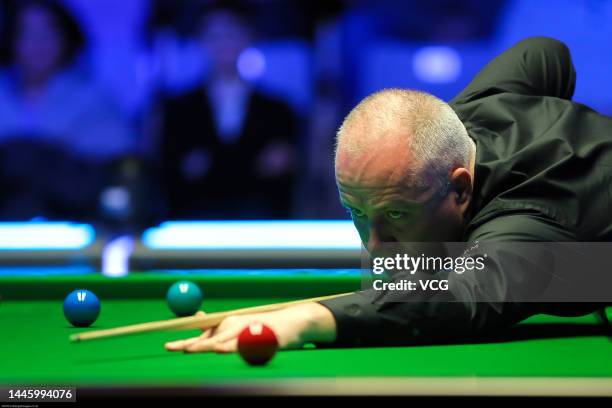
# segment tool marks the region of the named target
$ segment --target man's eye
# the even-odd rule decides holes
[[[348,210],[349,214],[353,217],[361,218],[361,217],[365,216],[365,212],[355,208],[349,208]]]
[[[404,215],[404,213],[400,211],[389,211],[388,210],[387,215],[390,219],[395,220],[401,219]]]

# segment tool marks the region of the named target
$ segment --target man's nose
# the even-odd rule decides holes
[[[388,244],[396,243],[397,241],[396,237],[392,234],[377,226],[370,227],[368,241],[367,245],[367,249],[370,254],[375,254],[384,252],[385,249],[383,245]]]

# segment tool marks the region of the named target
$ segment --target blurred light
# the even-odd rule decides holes
[[[359,250],[361,246],[360,238],[351,221],[203,221],[199,222],[166,222],[157,227],[145,231],[142,238],[144,245],[152,249],[342,249]]]
[[[45,276],[60,275],[64,276],[69,275],[79,275],[96,274],[98,271],[94,267],[85,265],[62,265],[60,266],[22,266],[8,267],[4,266],[0,267],[0,276]]]
[[[134,239],[130,236],[121,236],[109,242],[104,248],[102,255],[102,275],[115,277],[128,275],[129,269],[129,258],[134,248]]]
[[[258,48],[249,47],[242,51],[237,60],[237,69],[240,76],[247,81],[255,81],[262,77],[266,69],[266,60],[264,55]]]
[[[82,249],[92,244],[95,239],[95,233],[92,226],[84,224],[76,224],[65,222],[8,222],[4,223],[0,223],[0,250],[75,250]]]
[[[432,83],[448,83],[456,81],[459,77],[461,73],[462,67],[461,57],[457,51],[450,47],[444,46],[431,46],[422,48],[416,52],[413,58],[413,70],[415,75],[420,81]]]
[[[181,275],[194,275],[221,276],[323,276],[327,277],[332,276],[357,276],[362,274],[362,269],[331,269],[325,268],[324,270],[320,269],[289,269],[283,268],[267,269],[193,269],[155,269],[156,273],[167,273]]]
[[[107,211],[113,213],[125,213],[129,211],[130,203],[130,195],[128,191],[125,187],[119,186],[114,186],[105,189],[101,194],[100,199],[102,207]]]

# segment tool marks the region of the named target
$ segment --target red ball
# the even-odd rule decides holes
[[[242,330],[238,337],[238,351],[241,357],[250,365],[264,365],[270,361],[275,354],[278,348],[278,341],[274,332],[267,326],[261,323],[254,322],[250,324]]]

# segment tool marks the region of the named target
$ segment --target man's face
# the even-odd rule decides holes
[[[236,62],[240,54],[245,48],[249,46],[252,40],[249,28],[236,16],[229,12],[221,11],[217,11],[206,17],[202,25],[200,33],[200,41],[205,50],[207,51],[215,70],[222,72],[233,72],[236,66]]]
[[[471,177],[467,169],[457,169],[449,177],[448,187],[440,191],[439,183],[427,183],[427,179],[419,188],[407,175],[411,168],[416,168],[417,161],[412,157],[407,148],[401,148],[396,141],[402,138],[383,138],[390,141],[378,145],[370,151],[354,154],[339,150],[336,160],[336,179],[342,204],[349,212],[364,244],[370,253],[380,252],[382,244],[391,243],[428,242],[447,242],[459,240],[464,224],[464,216],[470,200],[465,201],[465,193],[471,194]],[[417,172],[417,177],[426,178],[427,168]]]

